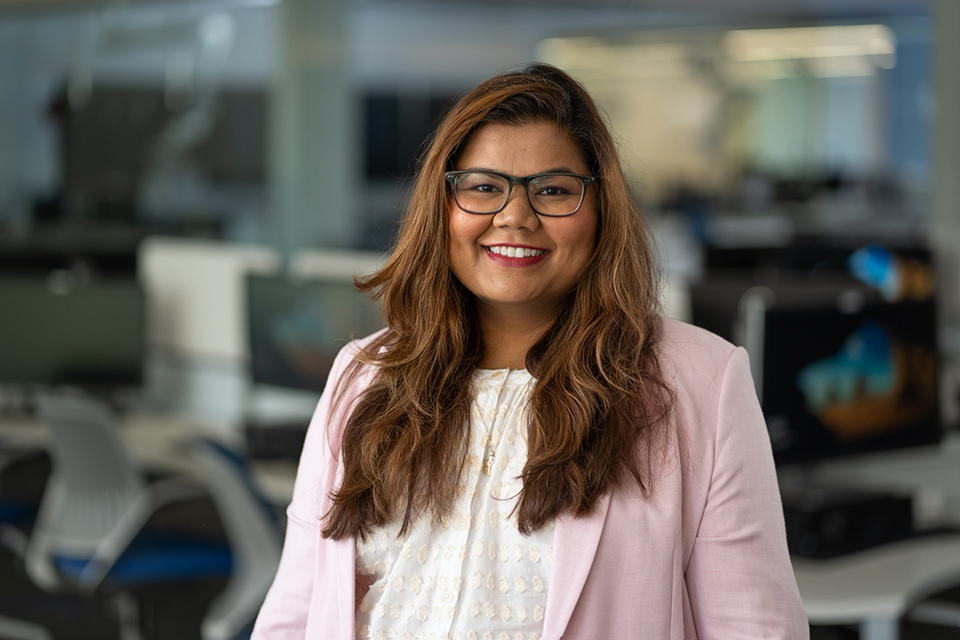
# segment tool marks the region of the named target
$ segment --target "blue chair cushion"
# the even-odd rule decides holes
[[[0,503],[0,523],[10,523],[17,524],[31,521],[36,517],[37,507],[35,504],[31,504],[24,502],[8,500],[2,500]]]
[[[149,532],[143,532],[135,539],[110,570],[106,578],[112,586],[121,586],[188,579],[219,578],[228,576],[233,566],[232,554],[228,545],[180,536],[167,535]],[[59,556],[54,559],[57,570],[67,578],[77,580],[90,559]]]

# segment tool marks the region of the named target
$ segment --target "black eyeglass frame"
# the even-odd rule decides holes
[[[596,183],[597,177],[580,174],[560,172],[548,172],[522,177],[518,177],[492,171],[464,170],[460,171],[446,171],[445,180],[450,183],[452,194],[457,205],[462,211],[472,215],[495,215],[504,209],[508,203],[514,186],[521,185],[531,208],[538,215],[548,217],[567,217],[575,214],[582,207],[587,189],[590,185]],[[562,214],[550,214],[539,211],[534,204],[530,196],[528,186],[531,181],[545,176],[561,176],[578,178],[583,182],[583,188],[578,205],[570,213]],[[456,193],[455,181],[458,176],[477,173],[498,176],[508,181],[508,189],[502,205],[494,211],[486,212],[480,212],[472,211],[463,207],[457,198]]]

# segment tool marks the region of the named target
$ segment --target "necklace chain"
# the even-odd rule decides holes
[[[485,430],[486,436],[484,447],[484,455],[481,470],[485,475],[491,476],[494,464],[497,462],[496,451],[503,434],[502,432],[495,442],[493,438],[494,433],[493,428],[496,422],[496,416],[499,409],[502,396],[507,385],[509,373],[505,377],[498,391],[496,400],[493,424],[488,425],[483,415],[483,409],[479,401],[479,394],[475,395],[474,402],[477,409],[478,417]],[[523,385],[525,387],[530,380],[526,380]]]
[[[490,476],[492,472],[492,468],[496,461],[495,449],[499,443],[499,437],[495,444],[492,439],[493,435],[493,429],[487,423],[483,416],[483,411],[478,399],[475,400],[478,416],[485,430],[486,436],[484,447],[484,456],[481,469],[485,475]],[[498,407],[499,405],[499,395],[498,397]]]

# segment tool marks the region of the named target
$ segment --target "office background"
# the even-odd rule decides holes
[[[305,323],[297,301],[307,288],[372,270],[387,250],[405,199],[415,159],[432,126],[459,93],[497,71],[531,60],[550,61],[575,74],[596,96],[619,137],[624,163],[664,259],[666,313],[690,321],[703,306],[697,292],[726,260],[759,271],[798,266],[796,247],[826,249],[845,256],[865,245],[880,246],[930,266],[937,301],[930,324],[913,328],[936,346],[938,423],[947,433],[940,444],[905,441],[895,451],[825,463],[815,471],[830,482],[893,484],[914,492],[914,513],[932,522],[960,523],[960,471],[951,470],[960,413],[960,6],[956,0],[610,0],[449,2],[424,0],[198,0],[118,2],[0,0],[0,276],[45,273],[45,286],[85,286],[114,278],[133,279],[144,292],[142,376],[112,398],[123,411],[162,417],[232,443],[270,448],[270,440],[246,441],[250,425],[284,429],[307,416],[318,395],[315,382],[303,382],[270,344],[269,313],[283,311],[277,341],[304,340],[321,325]],[[0,380],[0,421],[21,422],[31,403],[13,373]],[[268,494],[282,504],[288,476],[263,474]],[[846,262],[821,257],[801,268],[846,270]],[[324,363],[326,345],[316,345],[300,374]],[[821,631],[839,637],[868,630],[838,623]],[[363,310],[352,314],[357,332],[373,325]],[[339,308],[361,303],[337,297]]]

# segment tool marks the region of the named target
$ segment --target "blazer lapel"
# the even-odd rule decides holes
[[[565,631],[591,568],[602,532],[609,505],[610,495],[608,491],[597,502],[592,512],[584,517],[578,519],[567,513],[558,517],[555,523],[553,564],[545,612],[543,636],[545,640],[559,639]]]
[[[355,555],[356,543],[354,536],[334,543],[330,559],[335,576],[337,603],[337,618],[339,622],[339,628],[338,633],[332,636],[346,640],[354,638],[355,634],[356,596],[356,559]]]
[[[345,640],[351,640],[355,637],[356,593],[356,539],[352,536],[343,540],[335,541],[327,541],[329,545],[328,570],[333,573],[333,578],[336,590],[336,608],[332,616],[338,623],[339,627],[336,631],[328,630],[330,637]],[[336,487],[341,486],[345,472],[342,456],[339,451],[339,441],[335,443],[337,453],[337,464],[333,483],[327,486]],[[332,500],[329,494],[324,496],[325,512],[331,507]]]

